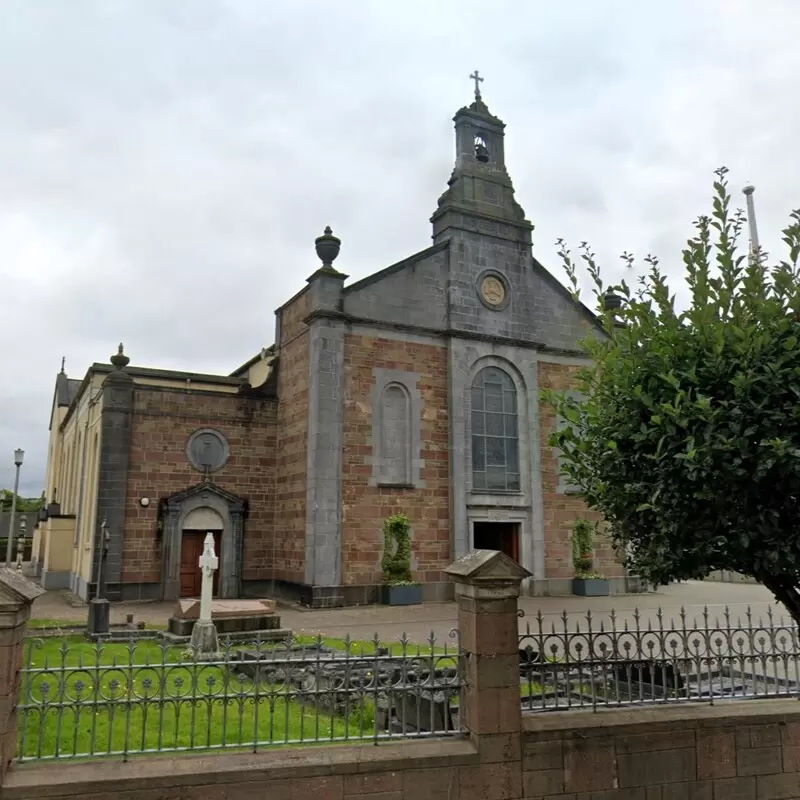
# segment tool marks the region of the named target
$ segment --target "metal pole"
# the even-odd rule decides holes
[[[753,263],[758,263],[760,259],[760,244],[759,242],[753,195],[755,190],[755,186],[749,185],[742,190],[746,197],[747,214],[750,239],[750,258]]]
[[[102,570],[105,553],[107,530],[107,522],[104,518],[101,524],[100,549],[98,565],[97,582],[95,597],[101,600],[102,574]]]
[[[12,549],[12,540],[14,533],[14,524],[15,518],[17,497],[19,486],[20,470],[21,464],[16,464],[15,480],[12,501],[9,524],[6,554],[6,567],[11,569]]]

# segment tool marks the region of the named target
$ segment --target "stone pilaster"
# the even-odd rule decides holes
[[[98,483],[98,496],[93,541],[93,563],[91,585],[88,590],[90,598],[97,593],[97,579],[102,549],[101,534],[101,523],[106,520],[109,533],[108,551],[101,578],[106,590],[108,599],[119,599],[121,582],[125,524],[125,514],[134,400],[134,383],[132,378],[124,369],[130,361],[119,346],[119,352],[110,359],[116,368],[105,379],[103,385]]]
[[[494,768],[474,767],[474,780],[469,782],[475,798],[502,797],[511,800],[522,797],[521,729],[521,708],[519,668],[518,600],[521,582],[531,574],[506,555],[496,551],[480,550],[469,553],[445,570],[455,584],[462,655],[464,688],[462,695],[461,720],[477,750],[482,765],[492,764]],[[461,800],[473,800],[473,793],[465,797],[462,792]],[[490,780],[493,785],[481,785]]]
[[[45,591],[15,571],[4,568],[0,570],[0,786],[5,774],[16,754],[18,734],[17,708],[21,686],[20,671],[23,665],[24,643],[32,602]]]
[[[308,402],[309,406],[306,501],[305,581],[311,588],[311,604],[315,606],[339,605],[342,601],[340,588],[342,577],[341,531],[342,503],[341,483],[344,422],[344,339],[345,327],[342,311],[342,290],[346,276],[333,268],[332,263],[339,253],[340,241],[329,228],[314,243],[323,265],[308,278],[309,288],[308,343],[309,351]]]
[[[309,414],[307,470],[306,539],[305,579],[307,584],[314,587],[338,587],[341,583],[342,566],[341,547],[341,482],[344,412],[344,322],[335,319],[321,318],[312,321],[309,330]],[[336,605],[339,601],[335,590],[330,596],[314,595],[312,601],[314,605]]]

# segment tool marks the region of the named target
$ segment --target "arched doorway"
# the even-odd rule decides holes
[[[199,597],[201,592],[202,576],[199,561],[204,549],[205,538],[208,533],[214,533],[214,552],[220,560],[219,568],[215,571],[213,579],[213,596],[219,595],[219,577],[222,568],[221,557],[222,553],[221,544],[224,521],[217,511],[209,507],[199,507],[190,511],[183,521],[181,536],[180,575],[180,597]]]
[[[220,534],[216,543],[216,554],[220,561],[215,580],[215,594],[221,598],[235,598],[240,596],[245,508],[245,501],[207,480],[161,500],[160,525],[162,544],[162,597],[166,600],[177,599],[200,585],[195,583],[189,588],[189,573],[200,573],[198,564],[205,534],[210,531]],[[182,579],[182,565],[185,565],[185,579]]]

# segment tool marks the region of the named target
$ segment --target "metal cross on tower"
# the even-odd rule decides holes
[[[483,82],[484,78],[480,76],[478,70],[475,70],[469,77],[474,81],[475,85],[475,97],[476,101],[481,101],[481,96],[479,84]]]

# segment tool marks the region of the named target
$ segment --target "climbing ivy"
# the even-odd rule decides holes
[[[383,523],[384,541],[384,551],[381,565],[383,572],[383,577],[385,585],[394,585],[412,583],[411,565],[410,561],[411,549],[410,535],[411,523],[409,517],[403,514],[398,514],[388,517]]]

